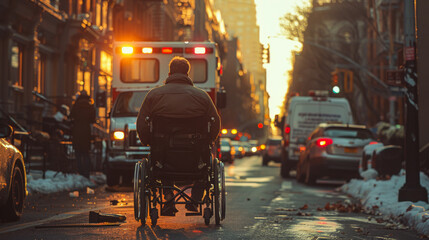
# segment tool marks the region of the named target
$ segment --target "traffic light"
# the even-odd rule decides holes
[[[270,53],[269,44],[264,44],[266,45],[261,45],[262,49],[262,62],[263,64],[270,63]]]
[[[337,94],[338,94],[342,91],[344,91],[344,93],[349,93],[353,92],[353,71],[346,69],[338,69],[338,68],[331,72],[331,79],[332,93]]]
[[[259,129],[263,128],[263,124],[262,123],[258,123],[258,127]]]
[[[339,82],[339,73],[336,69],[335,71],[331,72],[331,80],[332,92],[335,94],[339,94],[341,90],[340,91]]]

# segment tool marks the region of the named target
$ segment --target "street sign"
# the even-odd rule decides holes
[[[386,83],[390,86],[394,86],[403,87],[403,71],[401,70],[387,70],[386,73]]]

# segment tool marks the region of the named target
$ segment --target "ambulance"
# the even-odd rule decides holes
[[[220,77],[222,73],[222,68],[216,43],[211,42],[114,42],[112,91],[112,108],[109,114],[109,133],[110,137],[107,146],[107,153],[105,163],[105,171],[107,178],[107,184],[111,186],[131,181],[135,163],[148,155],[150,149],[146,146],[142,146],[136,132],[136,118],[143,100],[150,89],[163,85],[168,76],[170,60],[175,56],[185,57],[191,63],[190,77],[194,82],[195,86],[208,92],[213,101],[219,109],[224,107],[226,96],[220,85]]]

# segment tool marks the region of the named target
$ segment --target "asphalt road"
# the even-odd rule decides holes
[[[188,217],[183,214],[187,211],[182,206],[178,206],[179,211],[175,217],[159,217],[157,227],[143,226],[134,220],[132,187],[115,188],[116,192],[107,191],[105,186],[95,189],[95,194],[88,194],[82,190],[79,197],[71,198],[67,192],[46,195],[38,194],[32,195],[27,199],[25,212],[20,222],[0,223],[0,239],[421,239],[415,231],[404,229],[391,229],[396,227],[388,224],[379,216],[348,212],[352,208],[340,208],[346,205],[333,203],[356,202],[337,190],[341,183],[333,181],[320,181],[314,187],[298,183],[293,179],[282,179],[279,175],[279,164],[271,163],[266,167],[261,166],[261,158],[257,156],[241,158],[233,164],[226,167],[227,197],[227,216],[220,226],[215,226],[213,217],[210,225],[206,226],[201,216]],[[127,220],[118,226],[101,226],[91,227],[87,226],[90,210],[102,213],[124,214]],[[119,205],[111,205],[111,200],[119,200]]]

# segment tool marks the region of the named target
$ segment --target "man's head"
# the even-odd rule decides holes
[[[170,61],[169,66],[169,75],[176,73],[180,73],[188,75],[190,70],[190,64],[188,60],[182,57],[176,56]]]

